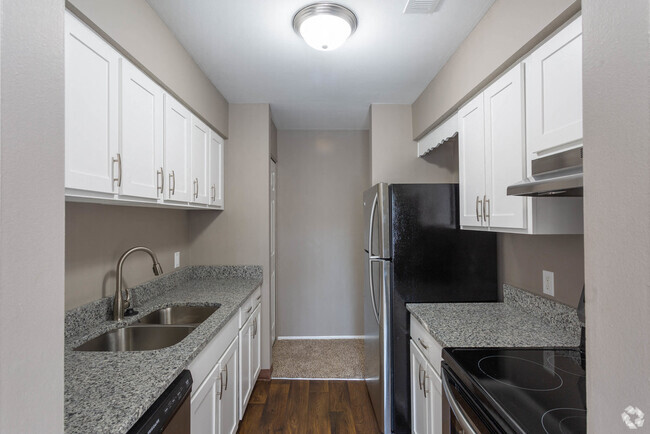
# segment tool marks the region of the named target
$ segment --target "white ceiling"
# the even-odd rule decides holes
[[[292,16],[310,0],[147,0],[214,84],[230,103],[270,103],[273,119],[278,129],[367,129],[369,125],[369,104],[374,103],[410,104],[414,101],[483,16],[495,0],[443,0],[436,13],[426,15],[406,15],[402,13],[406,0],[341,0],[342,4],[354,11],[359,21],[358,29],[342,47],[332,52],[323,52],[312,49],[292,30]]]

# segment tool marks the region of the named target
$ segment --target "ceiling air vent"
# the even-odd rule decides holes
[[[435,12],[441,0],[407,0],[407,2],[403,12],[405,14],[430,14]]]

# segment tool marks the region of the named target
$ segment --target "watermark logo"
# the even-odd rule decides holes
[[[638,407],[634,407],[630,405],[631,406],[626,407],[624,411],[621,415],[623,421],[629,429],[634,430],[642,427],[644,423],[644,413]]]

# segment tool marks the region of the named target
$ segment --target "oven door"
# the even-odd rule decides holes
[[[447,365],[444,362],[442,368],[442,384],[443,388],[442,405],[442,416],[443,434],[471,434],[500,433],[502,431],[495,427],[488,427],[471,406],[460,380],[453,374]]]

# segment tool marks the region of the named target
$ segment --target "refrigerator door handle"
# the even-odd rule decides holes
[[[381,262],[383,261],[371,257],[369,260],[368,274],[369,282],[369,286],[371,301],[373,309],[373,313],[378,324],[380,324],[379,312],[375,300],[375,295],[373,277],[373,273],[372,266],[373,262]]]
[[[373,242],[373,234],[374,222],[375,212],[377,208],[378,204],[378,193],[376,193],[374,197],[370,215],[369,224],[368,247],[368,252],[370,260],[380,258],[377,256],[373,256],[372,248]],[[372,278],[371,280],[371,288],[372,286]]]

